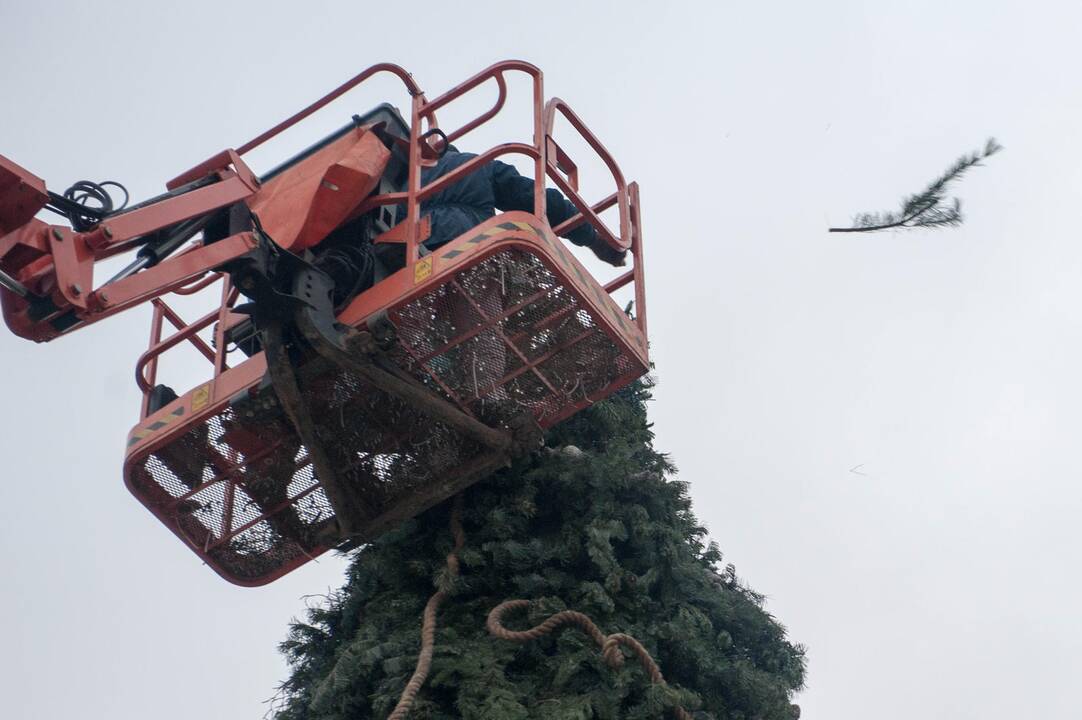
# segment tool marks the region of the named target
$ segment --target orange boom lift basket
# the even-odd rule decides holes
[[[375,65],[291,118],[236,150],[226,150],[169,183],[166,195],[96,219],[78,231],[31,218],[51,196],[40,180],[0,156],[0,293],[6,321],[16,333],[42,342],[146,301],[154,305],[150,344],[135,371],[144,399],[140,420],[128,436],[123,478],[133,494],[207,564],[232,583],[261,586],[341,544],[369,540],[539,446],[541,431],[631,383],[649,369],[638,191],[582,121],[559,99],[544,100],[541,71],[525,62],[499,62],[431,101],[397,65]],[[422,245],[428,230],[420,203],[498,157],[513,154],[531,159],[535,183],[534,212],[503,212],[430,253]],[[246,167],[243,156],[378,72],[399,76],[410,94],[410,121],[383,105],[260,178]],[[420,182],[423,159],[484,124],[504,109],[510,73],[525,74],[532,85],[532,142],[500,144],[425,186]],[[312,253],[329,234],[351,222],[367,229],[385,271],[369,289],[333,307],[328,279],[312,262]],[[629,250],[632,268],[603,286],[556,236],[587,222],[616,250]],[[580,197],[577,167],[553,136],[557,117],[578,134],[610,170],[615,190],[597,203]],[[210,363],[209,379],[179,397],[156,382],[160,356],[185,342],[195,347]],[[499,95],[491,109],[452,132],[437,131],[436,112],[481,85],[494,84]],[[186,323],[164,297],[217,292],[216,310]],[[555,229],[545,220],[545,181],[559,188],[580,213]],[[137,254],[128,270],[95,288],[93,263],[128,250]],[[629,285],[634,296],[634,318],[618,306],[611,295]],[[613,232],[598,216],[613,208],[620,227]]]

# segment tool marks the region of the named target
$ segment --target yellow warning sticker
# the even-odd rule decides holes
[[[433,267],[433,256],[429,256],[418,260],[414,267],[414,282],[417,284],[423,281],[432,275]]]
[[[191,407],[192,412],[196,412],[202,409],[208,405],[210,401],[210,384],[208,383],[194,390],[192,394]]]

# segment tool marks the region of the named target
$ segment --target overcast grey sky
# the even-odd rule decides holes
[[[546,72],[547,93],[570,101],[642,187],[652,342],[659,383],[652,411],[660,448],[671,453],[694,494],[696,512],[732,562],[809,652],[808,688],[798,697],[806,718],[1077,718],[1075,691],[1081,649],[1078,437],[1082,432],[1082,244],[1079,239],[1082,97],[1078,76],[1082,7],[1076,2],[741,2],[349,3],[190,2],[32,3],[1,0],[0,151],[61,190],[76,179],[121,179],[139,199],[160,191],[166,180],[226,146],[236,146],[371,63],[399,61],[433,96],[500,58],[530,59]],[[258,718],[286,668],[274,649],[307,596],[340,585],[344,562],[328,556],[263,589],[233,588],[207,569],[128,494],[121,481],[124,438],[139,412],[131,367],[146,343],[148,313],[139,310],[45,347],[0,334],[4,484],[0,537],[5,564],[0,593],[0,686],[6,718]],[[969,218],[958,230],[867,236],[824,233],[857,211],[887,208],[992,134],[1007,148],[958,186]],[[406,106],[392,83],[352,97],[298,143],[385,99]]]

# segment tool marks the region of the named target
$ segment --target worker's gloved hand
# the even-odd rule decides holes
[[[598,259],[617,267],[626,265],[627,252],[616,250],[598,235],[594,228],[587,224],[583,224],[565,236],[574,244],[581,247],[588,247]]]
[[[599,237],[588,245],[597,258],[616,267],[621,267],[626,264],[627,250],[621,251],[616,250],[610,245]]]

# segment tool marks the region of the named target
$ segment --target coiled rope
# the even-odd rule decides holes
[[[563,625],[573,625],[592,638],[601,649],[603,658],[609,666],[615,669],[622,666],[624,657],[620,650],[621,645],[627,647],[639,660],[644,670],[654,684],[666,685],[660,669],[644,646],[629,634],[617,633],[605,636],[589,617],[582,613],[570,610],[555,613],[535,627],[521,631],[508,630],[502,623],[503,615],[508,611],[527,608],[530,601],[522,599],[507,600],[496,606],[488,615],[486,627],[491,635],[504,640],[520,643],[530,642],[549,634]],[[693,720],[692,715],[680,706],[674,706],[674,713],[678,720]]]
[[[573,625],[592,638],[601,649],[603,658],[613,669],[621,667],[625,659],[619,647],[625,646],[637,657],[652,683],[667,686],[659,667],[645,647],[632,636],[621,633],[605,635],[586,614],[571,610],[555,613],[535,627],[521,631],[509,630],[502,625],[503,615],[508,611],[527,608],[530,601],[522,599],[504,601],[491,610],[487,618],[486,627],[491,636],[518,643],[526,643],[547,635],[563,625]],[[421,648],[415,669],[388,720],[405,720],[430,671],[434,648],[437,612],[459,572],[459,552],[465,544],[465,534],[461,522],[463,498],[461,494],[455,497],[449,523],[455,545],[446,558],[446,571],[440,582],[441,587],[430,597],[424,609],[421,636]],[[693,716],[680,706],[674,706],[674,714],[677,720],[693,720]]]

